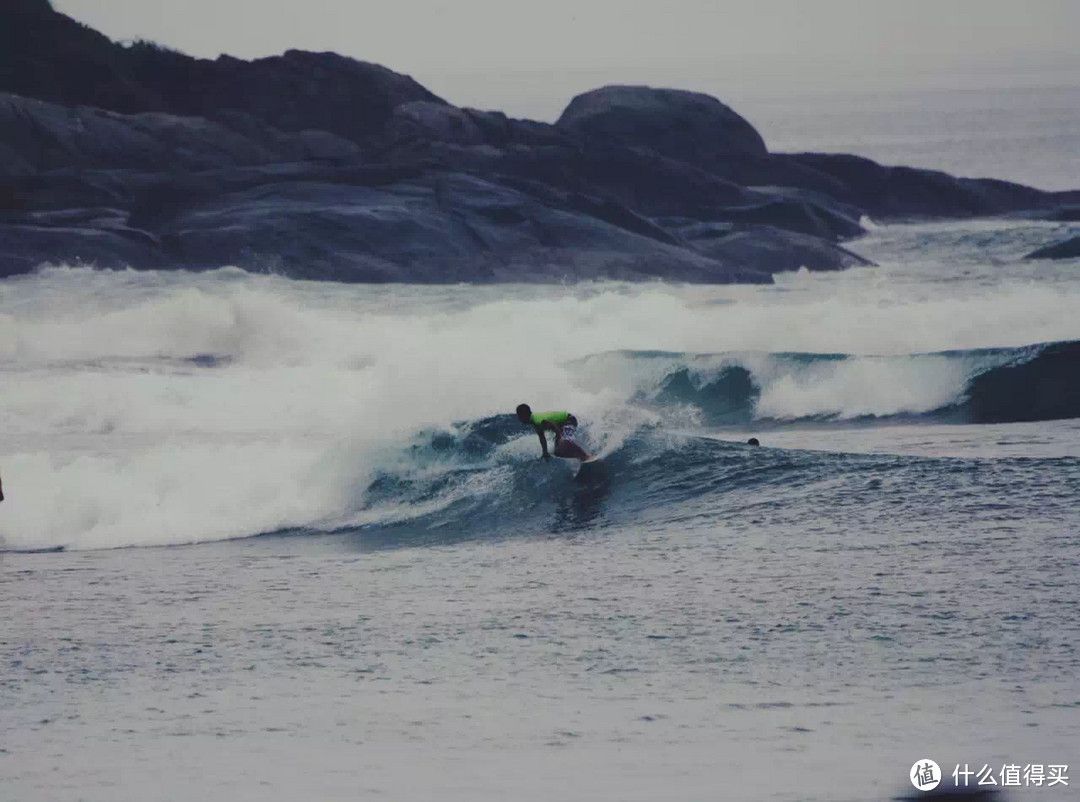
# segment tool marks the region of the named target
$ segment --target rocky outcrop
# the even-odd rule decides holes
[[[385,129],[385,136],[392,144],[435,141],[463,146],[477,146],[485,143],[485,136],[482,129],[468,112],[446,104],[427,101],[410,101],[395,108]]]
[[[822,204],[809,200],[765,194],[759,201],[743,206],[726,207],[717,210],[713,217],[718,220],[749,225],[767,226],[815,237],[835,242],[850,239],[864,233],[857,217],[838,211],[829,204]]]
[[[1069,193],[1052,193],[1001,180],[958,178],[940,171],[883,165],[866,158],[846,154],[800,153],[796,154],[774,154],[748,159],[729,159],[713,166],[714,173],[740,185],[755,188],[764,186],[808,191],[860,210],[864,214],[881,219],[919,219],[991,216],[1027,211],[1041,217],[1053,215],[1058,208],[1068,202]]]
[[[138,212],[102,206],[74,212],[9,212],[0,217],[0,276],[25,271],[41,261],[201,269],[230,264],[303,278],[372,282],[551,281],[614,278],[632,280],[660,277],[678,281],[721,283],[770,281],[768,272],[746,267],[747,262],[709,256],[626,208],[583,196],[525,192],[466,174],[414,169],[411,175],[401,169],[309,170],[302,164],[289,171],[275,166],[197,173],[181,188],[167,182],[147,184],[145,176],[96,174],[98,184],[111,177],[119,200]]]
[[[1041,248],[1027,254],[1026,259],[1052,259],[1056,260],[1080,258],[1080,236],[1075,236],[1067,240]]]
[[[291,50],[282,55],[249,61],[223,56],[215,60],[200,60],[144,41],[121,45],[55,11],[46,0],[20,0],[14,10],[5,9],[4,25],[0,27],[0,90],[69,106],[85,105],[126,114],[157,112],[215,120],[221,112],[243,112],[287,133],[315,129],[356,141],[380,134],[398,105],[415,101],[445,103],[413,80],[381,66],[333,54]]]
[[[801,269],[820,271],[838,270],[855,266],[868,266],[874,263],[852,252],[822,238],[766,225],[748,227],[719,223],[704,223],[686,220],[669,220],[664,222],[698,252],[723,262],[734,264],[754,264],[760,269],[770,273],[794,271]]]
[[[181,117],[160,113],[125,115],[84,106],[67,107],[0,93],[0,125],[4,149],[0,154],[0,175],[23,175],[35,172],[78,169],[203,170],[209,168],[326,158],[350,159],[360,155],[356,144],[319,130],[287,135],[239,112],[223,114],[221,123],[198,117]]]
[[[48,0],[6,0],[0,30],[0,90],[65,105],[83,104],[126,113],[145,111],[167,111],[166,105],[156,92],[142,84],[132,73],[123,48],[96,31],[54,11]]]
[[[0,274],[23,272],[42,262],[203,269],[228,264],[310,278],[358,281],[411,281],[432,282],[622,278],[709,282],[766,281],[778,270],[835,269],[850,263],[848,254],[823,241],[818,249],[766,224],[777,222],[834,236],[810,204],[775,200],[744,189],[683,162],[639,150],[571,144],[554,129],[421,100],[399,105],[386,125],[383,149],[393,160],[375,165],[356,143],[322,131],[286,133],[247,113],[231,111],[214,120],[152,112],[128,115],[87,107],[68,107],[8,95],[0,97],[0,122],[6,135],[0,169],[8,178],[0,203]],[[655,220],[658,215],[685,214],[691,221],[714,219],[727,208],[732,237],[722,246],[683,235]]]
[[[905,167],[888,167],[861,157],[842,154],[803,153],[783,157],[782,161],[838,181],[841,188],[823,189],[829,185],[816,183],[806,188],[823,190],[840,200],[856,205],[871,215],[882,218],[968,217],[997,215],[1025,209],[1049,208],[1054,204],[1049,194],[1036,189],[1001,180],[956,178],[943,172]],[[790,186],[805,186],[791,181]]]
[[[71,262],[112,266],[204,269],[227,264],[303,277],[355,281],[544,281],[611,278],[720,282],[767,281],[778,271],[839,269],[868,262],[840,244],[860,235],[863,215],[883,218],[987,215],[1020,212],[1033,216],[1074,215],[1080,193],[1046,193],[1001,181],[958,179],[939,172],[890,167],[846,154],[771,154],[752,125],[714,97],[680,90],[613,85],[575,97],[555,125],[451,106],[405,75],[334,54],[295,51],[250,62],[228,57],[203,61],[144,42],[121,45],[53,10],[47,0],[9,0],[0,34],[0,276],[29,271],[42,262]]]

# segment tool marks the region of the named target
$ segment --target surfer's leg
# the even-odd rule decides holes
[[[574,441],[573,437],[576,432],[576,426],[566,425],[560,431],[556,433],[556,442],[553,450],[553,454],[558,457],[568,459],[577,459],[583,461],[591,459],[590,455]]]

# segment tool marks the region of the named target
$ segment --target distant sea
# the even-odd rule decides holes
[[[748,96],[730,104],[759,129],[771,151],[814,151],[855,153],[889,165],[902,165],[941,170],[964,177],[986,177],[1010,180],[1048,190],[1080,189],[1080,75],[1074,85],[1033,88],[850,92],[762,97]]]

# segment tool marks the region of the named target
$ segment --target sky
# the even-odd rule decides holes
[[[867,89],[1015,87],[1080,83],[1080,55],[1075,36],[1080,27],[1080,0],[634,0],[549,0],[527,3],[512,0],[184,0],[53,0],[55,8],[119,40],[145,38],[196,56],[212,58],[224,53],[245,58],[279,54],[287,49],[328,50],[381,64],[411,76],[455,105],[504,110],[512,115],[553,121],[573,95],[608,83],[640,83],[710,92],[729,102],[755,96]]]

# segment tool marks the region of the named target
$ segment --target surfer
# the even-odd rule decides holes
[[[555,434],[554,456],[567,459],[577,459],[584,462],[594,459],[574,440],[578,424],[575,416],[565,411],[557,411],[533,413],[528,404],[520,404],[516,409],[516,416],[523,424],[532,425],[540,440],[543,453],[541,458],[548,461],[553,454],[549,454],[545,431],[551,431]]]
[[[2,486],[2,479],[0,479],[0,501],[1,503],[4,499],[3,491]]]

